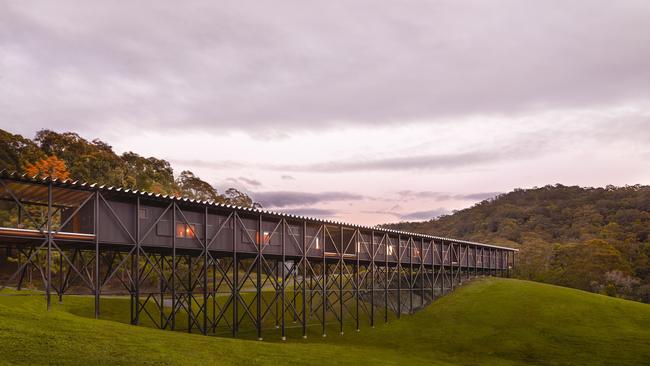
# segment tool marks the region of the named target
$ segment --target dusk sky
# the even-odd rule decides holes
[[[132,151],[169,160],[177,173],[187,168],[222,190],[232,186],[245,190],[266,208],[365,224],[428,219],[510,190],[557,183],[587,186],[650,184],[650,1],[415,1],[183,1],[93,2],[73,1],[0,1],[0,128],[32,138],[39,128],[76,132],[88,140],[99,138],[111,144],[117,152]]]

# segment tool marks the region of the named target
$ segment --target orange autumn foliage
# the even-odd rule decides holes
[[[66,166],[64,161],[53,155],[26,166],[26,173],[30,176],[49,176],[55,179],[65,180],[70,178],[69,173]]]

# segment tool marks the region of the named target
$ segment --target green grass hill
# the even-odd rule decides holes
[[[124,324],[112,307],[122,307],[129,299],[114,299],[104,303],[104,320],[92,320],[92,297],[69,297],[46,313],[42,296],[0,296],[0,362],[6,364],[151,364],[322,365],[326,364],[357,365],[365,364],[390,365],[650,365],[650,305],[549,285],[510,279],[481,279],[464,286],[418,313],[371,328],[366,325],[358,332],[348,331],[342,336],[334,332],[326,338],[310,337],[305,340],[290,331],[288,340],[283,342],[270,335],[263,341],[214,337],[158,330]]]

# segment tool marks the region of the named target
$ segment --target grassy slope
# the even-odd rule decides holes
[[[535,364],[610,365],[637,365],[650,363],[650,305],[627,301],[554,286],[516,280],[488,279],[475,282],[436,302],[424,311],[371,329],[365,325],[360,333],[348,332],[343,336],[333,333],[328,338],[312,337],[304,341],[295,334],[285,343],[210,337],[136,327],[112,321],[91,319],[74,314],[89,315],[91,299],[70,297],[49,313],[43,312],[43,299],[39,297],[0,297],[0,361],[11,364],[75,363],[116,364],[139,363],[162,364],[287,364],[291,363],[314,364],[332,363],[347,364],[419,364],[510,365],[526,363]]]

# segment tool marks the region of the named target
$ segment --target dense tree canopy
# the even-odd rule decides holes
[[[229,189],[222,195],[210,184],[189,171],[183,171],[176,179],[169,161],[152,157],[143,157],[133,152],[127,152],[120,155],[116,154],[110,145],[98,139],[89,141],[72,132],[59,133],[49,130],[40,130],[32,140],[0,130],[0,170],[16,171],[37,175],[53,175],[61,179],[71,179],[164,194],[180,195],[189,198],[225,203],[248,207],[261,207],[248,195],[233,188]]]
[[[517,270],[520,277],[636,299],[650,302],[650,196],[650,186],[639,185],[622,187],[588,188],[573,186],[551,185],[540,188],[520,189],[482,202],[470,208],[424,222],[408,222],[386,225],[392,228],[440,235],[517,247],[521,249]]]

